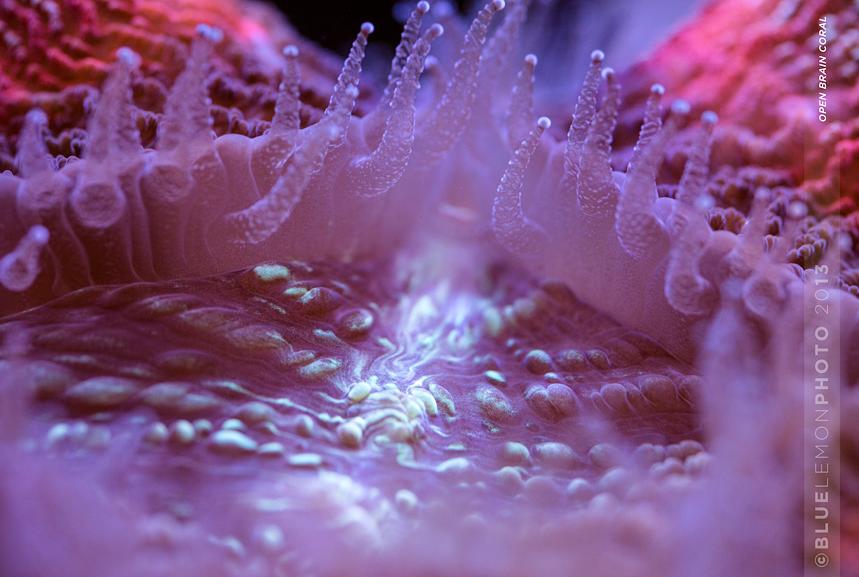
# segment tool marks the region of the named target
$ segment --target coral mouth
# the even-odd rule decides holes
[[[2,95],[20,125],[10,170],[0,175],[0,452],[11,473],[0,478],[0,559],[13,577],[63,572],[72,575],[594,575],[797,575],[805,554],[796,534],[814,515],[801,501],[811,438],[819,431],[804,403],[843,391],[847,411],[859,405],[849,385],[858,379],[859,307],[855,265],[856,219],[831,206],[832,165],[797,168],[797,140],[849,150],[850,126],[819,130],[800,114],[784,130],[756,137],[731,105],[721,127],[715,101],[682,84],[705,82],[694,70],[667,86],[651,83],[650,72],[671,69],[671,49],[629,73],[615,73],[602,50],[592,51],[569,114],[542,117],[537,55],[516,56],[529,8],[528,0],[482,2],[469,24],[421,0],[408,13],[384,89],[368,100],[360,85],[373,24],[361,24],[338,75],[311,45],[257,14],[186,0],[211,16],[191,30],[185,17],[162,14],[160,3],[135,25],[125,11],[99,5],[91,17],[127,32],[146,22],[180,38],[164,49],[182,65],[161,69],[146,42],[78,44],[91,52],[104,84],[72,128],[57,115],[57,99],[10,90]],[[785,12],[797,36],[813,9]],[[670,41],[682,46],[711,31],[707,23]],[[812,397],[806,389],[819,365],[831,370]],[[61,37],[80,7],[71,2],[55,28]],[[857,434],[836,421],[827,432],[850,442]],[[52,88],[52,67],[31,67]],[[12,24],[25,22],[31,8],[19,7]],[[44,559],[21,553],[46,543]],[[844,466],[845,488],[856,484],[854,471]],[[316,84],[333,75],[330,96]],[[788,103],[807,101],[793,86]],[[757,45],[775,34],[762,26]],[[13,65],[16,83],[30,78]],[[843,91],[832,102],[851,106]]]
[[[401,548],[417,548],[417,535],[442,539],[445,523],[469,541],[487,538],[477,528],[515,523],[563,535],[602,511],[618,516],[621,531],[643,531],[649,504],[689,492],[711,459],[698,441],[701,434],[695,399],[699,378],[645,336],[627,330],[581,303],[562,284],[540,284],[503,262],[477,269],[459,281],[428,282],[425,266],[406,273],[403,266],[351,266],[289,262],[206,279],[88,289],[5,321],[0,328],[7,343],[13,334],[27,338],[31,351],[7,357],[3,375],[24,379],[39,400],[17,434],[24,451],[3,487],[4,503],[28,503],[3,518],[43,519],[44,496],[65,501],[82,489],[59,480],[65,468],[100,488],[83,490],[101,502],[54,512],[55,529],[30,521],[5,546],[37,539],[63,539],[65,523],[82,514],[94,522],[117,507],[135,514],[112,521],[121,526],[125,568],[168,554],[179,567],[196,554],[275,575],[294,559],[306,573],[343,574],[346,550],[379,568],[400,562]],[[105,534],[81,531],[73,547],[103,550]],[[345,556],[329,559],[312,538],[335,541]],[[544,528],[538,511],[559,508],[567,511]],[[13,574],[27,574],[35,566],[13,554]],[[399,574],[419,574],[432,569],[426,557]],[[79,566],[72,550],[60,550],[54,562]],[[518,532],[500,531],[499,539],[514,542]],[[572,552],[547,574],[561,570],[574,556]],[[56,468],[53,483],[40,476]]]

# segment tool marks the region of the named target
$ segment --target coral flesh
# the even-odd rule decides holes
[[[629,54],[644,20],[662,33],[675,2],[655,2],[651,14],[634,5],[490,0],[462,14],[449,2],[396,4],[402,22],[388,66],[373,47],[374,24],[357,25],[344,62],[305,37],[270,7],[241,0],[9,0],[0,11],[0,576],[223,576],[701,576],[742,577],[859,574],[859,211],[859,4],[845,0],[713,0],[633,61],[612,63],[611,49]],[[582,38],[603,40],[605,49],[559,51],[554,41],[575,11]],[[582,32],[594,26],[614,29],[607,37]]]

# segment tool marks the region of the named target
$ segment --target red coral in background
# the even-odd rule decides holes
[[[856,146],[856,117],[859,112],[859,65],[856,60],[859,53],[859,10],[848,0],[818,0],[802,2],[732,0],[710,3],[695,22],[684,28],[627,74],[640,101],[649,82],[660,81],[670,93],[686,98],[696,110],[716,110],[725,124],[715,142],[714,162],[740,166],[752,165],[790,172],[796,186],[807,189],[824,207],[837,200],[839,193],[855,200],[859,195],[854,173],[859,162],[851,152]],[[819,55],[827,56],[826,76],[827,124],[818,121]],[[826,53],[819,52],[820,18],[828,18]]]
[[[7,129],[4,135],[7,155],[15,150],[15,137],[28,110],[37,106],[46,112],[52,137],[47,141],[54,155],[80,155],[86,117],[115,60],[118,48],[128,47],[141,56],[141,68],[132,82],[144,144],[153,142],[168,90],[187,62],[189,46],[198,24],[204,23],[224,31],[225,39],[219,46],[208,83],[213,105],[214,129],[219,133],[259,134],[267,128],[278,92],[271,86],[280,73],[280,47],[296,43],[302,51],[302,119],[305,124],[317,121],[338,70],[337,60],[300,37],[275,12],[261,4],[240,5],[229,1],[181,0],[168,6],[159,2],[86,0],[56,3],[50,0],[36,3],[6,2],[0,9],[2,21],[0,49],[0,121]],[[4,158],[5,169],[14,167],[10,156]]]
[[[831,310],[823,354],[846,416],[859,408],[859,266],[854,198],[855,176],[855,125],[838,119],[856,112],[855,71],[839,57],[854,49],[855,6],[834,2],[716,2],[639,65],[618,74],[593,50],[580,90],[570,87],[571,113],[542,117],[538,57],[519,50],[530,2],[493,0],[482,5],[467,26],[446,6],[417,2],[408,17],[383,90],[360,90],[363,63],[374,26],[362,24],[341,68],[262,8],[230,3],[5,3],[1,122],[6,123],[7,171],[0,175],[0,460],[10,468],[0,479],[0,567],[14,577],[59,572],[71,575],[569,575],[799,575],[813,548],[799,537],[815,518],[803,503],[813,428],[807,393],[821,289]],[[812,79],[817,20],[825,14],[844,28],[833,33],[829,125],[818,124]],[[853,454],[859,434],[847,419],[829,430],[843,440],[839,496],[852,508],[859,494]],[[843,547],[829,552],[847,567],[856,563],[853,517],[845,511]]]

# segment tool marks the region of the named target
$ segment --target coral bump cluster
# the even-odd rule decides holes
[[[805,389],[821,306],[827,311],[827,373],[847,415],[859,414],[859,373],[858,228],[851,201],[834,200],[839,164],[850,165],[856,128],[848,121],[825,130],[793,109],[808,104],[783,56],[766,60],[787,75],[778,110],[791,124],[775,134],[732,100],[723,107],[698,85],[724,86],[696,48],[737,14],[764,16],[741,1],[716,3],[644,61],[623,74],[605,66],[605,53],[594,49],[570,113],[542,117],[537,55],[521,53],[531,2],[490,0],[462,23],[448,4],[419,1],[408,15],[384,85],[360,87],[372,23],[362,24],[338,73],[324,53],[260,7],[186,0],[175,11],[159,2],[42,1],[4,5],[1,115],[8,127],[0,146],[0,354],[0,457],[12,470],[0,480],[0,568],[16,577],[63,569],[70,575],[714,575],[799,575],[807,553],[792,530],[813,518],[803,507],[804,440],[809,438]],[[855,23],[855,9],[824,1],[782,11],[789,32],[751,27],[752,45],[779,34],[779,55],[802,46],[818,11]],[[859,514],[844,513],[840,562],[858,565]],[[803,138],[840,155],[797,170]],[[846,461],[841,476],[845,503],[859,498],[859,476]],[[859,429],[833,424],[847,452],[859,447]],[[848,88],[833,94],[833,109],[859,110]],[[831,44],[846,53],[858,38],[847,31]],[[19,552],[45,541],[42,562]],[[36,45],[49,47],[46,63],[31,54]],[[81,40],[68,30],[84,22]]]

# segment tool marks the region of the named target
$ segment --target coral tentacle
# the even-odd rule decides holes
[[[526,170],[543,132],[552,125],[547,117],[541,117],[535,126],[517,148],[506,169],[497,190],[492,212],[492,226],[495,236],[504,247],[515,255],[526,258],[535,256],[545,241],[544,233],[524,214],[522,199]]]

